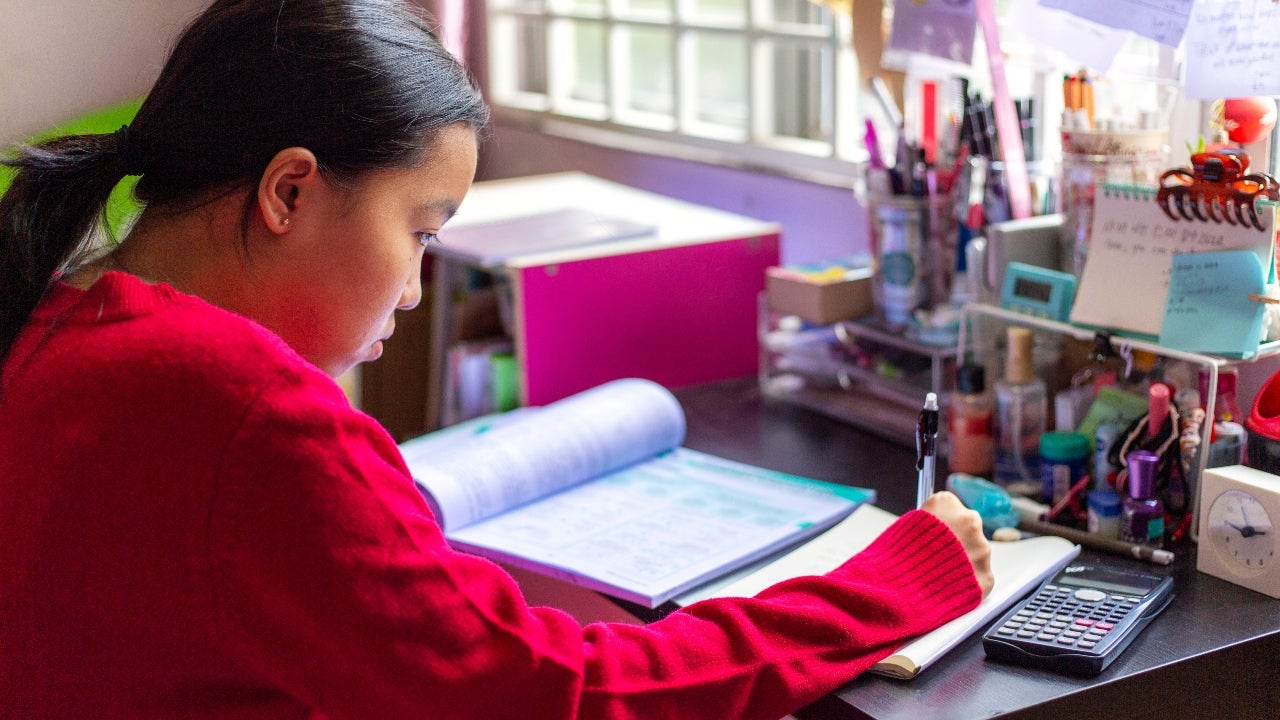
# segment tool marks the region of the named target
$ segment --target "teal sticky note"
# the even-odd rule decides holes
[[[1264,272],[1257,255],[1249,250],[1186,254],[1175,254],[1172,259],[1167,298],[1159,339],[1161,345],[1178,350],[1236,356],[1247,358],[1256,354],[1263,332],[1264,305],[1248,296],[1264,293]]]

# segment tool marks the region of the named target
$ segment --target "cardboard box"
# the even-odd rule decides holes
[[[861,317],[873,312],[872,285],[873,270],[869,267],[857,267],[829,266],[822,268],[769,267],[766,271],[766,292],[769,308],[775,312],[794,315],[814,324],[827,324]]]

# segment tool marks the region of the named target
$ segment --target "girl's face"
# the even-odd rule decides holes
[[[425,244],[455,212],[470,187],[477,164],[477,137],[471,128],[461,124],[442,129],[426,162],[417,168],[378,171],[363,177],[354,189],[340,188],[324,181],[320,191],[308,196],[308,205],[290,218],[291,230],[303,251],[289,253],[292,267],[275,298],[272,328],[299,353],[335,378],[357,364],[377,359],[395,326],[394,311],[413,309],[422,298],[421,270]]]

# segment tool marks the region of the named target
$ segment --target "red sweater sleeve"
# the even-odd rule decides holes
[[[904,641],[976,606],[981,594],[960,544],[945,526],[926,513],[910,512],[869,547],[826,577],[795,578],[754,597],[702,601],[649,626],[599,624],[582,627],[559,610],[526,607],[515,582],[498,565],[449,549],[391,440],[367,417],[350,409],[331,383],[289,370],[260,395],[236,431],[219,467],[208,535],[213,598],[225,625],[225,639],[239,666],[331,717],[608,718],[780,717],[848,681]]]

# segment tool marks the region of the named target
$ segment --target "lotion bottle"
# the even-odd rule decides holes
[[[957,369],[956,391],[952,396],[949,408],[948,434],[950,445],[948,465],[951,471],[986,478],[990,478],[994,454],[993,421],[993,404],[991,396],[986,387],[983,365],[966,364]]]

